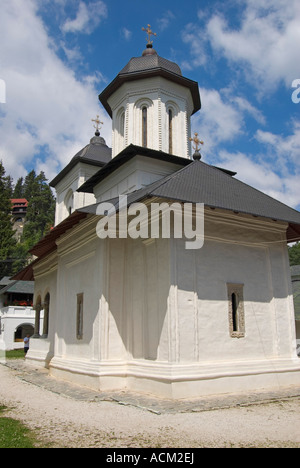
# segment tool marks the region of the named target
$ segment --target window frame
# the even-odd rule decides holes
[[[77,293],[77,303],[76,322],[76,336],[77,340],[82,340],[83,338],[83,311],[84,299],[84,295],[83,293],[79,293],[78,295]]]
[[[148,142],[148,107],[145,105],[143,105],[141,109],[142,111],[142,147],[145,147],[146,149]]]
[[[244,296],[244,284],[231,283],[227,283],[228,305],[229,331],[231,338],[245,338],[245,319]]]
[[[169,106],[168,113],[168,131],[169,137],[168,146],[169,154],[173,154],[173,127],[174,113],[172,108],[170,107]]]

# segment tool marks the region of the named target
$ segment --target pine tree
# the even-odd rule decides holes
[[[17,183],[14,188],[13,194],[13,198],[16,199],[23,199],[24,197],[24,190],[23,183],[23,179],[22,177],[18,179]]]
[[[22,240],[27,246],[28,250],[42,238],[50,229],[54,225],[55,203],[55,199],[49,186],[46,178],[43,172],[36,176],[35,171],[31,171],[25,179],[24,186],[24,196],[28,201],[28,205],[24,230]]]
[[[23,190],[24,198],[28,200],[28,202],[33,195],[35,188],[36,173],[33,169],[32,171],[28,173],[28,174],[25,178],[23,186]]]
[[[11,202],[12,180],[9,176],[5,178],[5,170],[1,160],[0,163],[0,278],[11,275],[13,270],[13,266],[14,250],[16,245],[16,241],[14,237],[14,233],[11,220],[11,211],[12,207]]]

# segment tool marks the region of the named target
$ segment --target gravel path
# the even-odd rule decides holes
[[[16,370],[0,365],[0,405],[7,405],[10,409],[6,415],[24,422],[27,426],[36,431],[42,447],[86,447],[124,448],[128,447],[141,448],[149,447],[154,448],[239,447],[275,447],[300,448],[300,398],[294,398],[263,404],[253,404],[248,406],[197,412],[155,414],[136,407],[126,406],[114,402],[100,401],[86,401],[78,400],[58,394],[20,379]]]

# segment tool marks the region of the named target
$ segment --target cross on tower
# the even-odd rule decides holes
[[[199,160],[201,159],[201,155],[199,149],[200,149],[200,145],[204,145],[204,142],[198,138],[198,133],[195,133],[193,138],[189,138],[190,141],[194,143],[193,149],[194,147],[195,152],[193,156],[194,160]]]
[[[143,29],[141,30],[146,32],[148,36],[147,38],[148,44],[153,44],[153,41],[151,41],[151,35],[156,36],[158,35],[151,30],[151,25],[149,24],[148,23],[147,28],[141,28]]]
[[[103,121],[102,123],[99,119],[99,114],[98,116],[97,114],[96,119],[91,119],[91,121],[96,123],[96,125],[94,125],[95,130],[96,128],[96,133],[94,133],[98,136],[100,135],[100,131],[98,130],[100,130],[99,126],[104,124],[103,123]]]
[[[204,145],[204,142],[198,138],[198,133],[195,133],[193,138],[188,139],[193,142],[194,142],[195,146],[192,147],[198,152],[200,148],[200,145]]]

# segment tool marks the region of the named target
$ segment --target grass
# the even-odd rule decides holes
[[[17,420],[9,417],[6,417],[4,413],[9,409],[0,404],[0,449],[5,448],[35,448],[37,445],[37,441],[34,433],[23,424]],[[24,349],[5,351],[5,356],[6,360],[11,359],[19,359],[24,358]]]
[[[6,351],[5,354],[6,359],[17,359],[24,358],[24,350],[22,349],[15,349],[17,350]]]
[[[5,417],[0,417],[0,448],[35,448],[34,441],[34,435],[28,428],[18,421],[11,418]],[[7,408],[0,405],[0,416]]]

